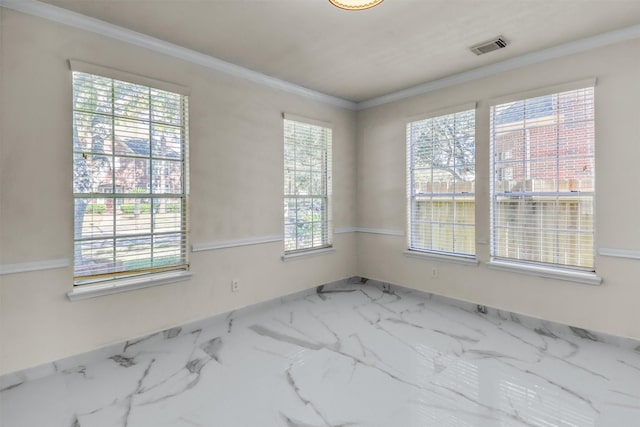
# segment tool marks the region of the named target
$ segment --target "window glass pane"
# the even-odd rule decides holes
[[[297,249],[297,232],[296,234],[297,228],[295,223],[293,224],[286,224],[284,229],[285,237],[284,242],[285,240],[285,251],[292,251]]]
[[[183,124],[183,113],[182,96],[178,94],[168,92],[154,89],[152,88],[150,91],[151,120],[155,122],[170,124],[177,126],[179,129]]]
[[[415,222],[424,222],[432,219],[432,207],[431,198],[423,197],[417,197],[413,199],[412,217]]]
[[[309,172],[298,170],[294,176],[294,194],[299,195],[308,195],[312,194],[311,187],[311,175]]]
[[[454,222],[458,224],[462,224],[471,225],[475,224],[475,203],[473,195],[468,197],[456,197],[455,212],[455,217]]]
[[[157,194],[181,194],[183,191],[182,181],[183,183],[182,162],[178,161],[162,160],[154,160],[152,163],[152,175],[151,179],[152,187],[152,193]]]
[[[453,252],[453,243],[454,239],[453,226],[449,224],[443,223],[432,223],[432,249],[438,251],[449,252]]]
[[[149,120],[149,88],[144,86],[126,82],[114,80],[114,114],[118,116],[130,117],[139,120]]]
[[[435,167],[431,169],[431,173],[430,192],[435,193],[454,193],[454,172],[453,167],[449,169],[435,168]]]
[[[77,198],[75,201],[75,217],[78,227],[78,236],[82,236],[83,239],[93,239],[103,237],[110,237],[113,233],[114,221],[112,199],[97,198],[85,199]]]
[[[151,240],[151,236],[139,236],[133,237],[123,237],[115,239],[115,249],[117,262],[116,271],[132,271],[152,268],[152,259],[151,255],[152,251]]]
[[[85,73],[73,72],[73,88],[74,110],[92,113],[99,113],[111,115],[113,110],[112,85],[112,80],[104,77],[90,75]]]
[[[151,204],[150,199],[144,198],[127,198],[125,199],[116,199],[116,203],[119,208],[119,213],[116,217],[116,235],[120,236],[125,235],[130,235],[151,234]]]
[[[296,169],[306,171],[310,170],[310,149],[311,151],[309,135],[307,134],[302,134],[298,133],[298,135],[303,141],[296,141],[294,151],[295,155],[295,163]]]
[[[555,159],[558,155],[558,149],[559,127],[555,123],[555,118],[551,118],[552,122],[538,125],[535,127],[529,127],[525,133],[525,142],[524,146],[520,148],[526,160],[547,159]]]
[[[313,206],[311,198],[298,198],[296,206],[296,222],[299,224],[308,224],[312,222],[314,218],[314,213]]]
[[[557,191],[559,169],[556,156],[556,158],[540,159],[534,159],[524,164],[524,172],[527,182],[531,183],[525,187],[529,191],[534,191],[534,187],[533,183],[535,182],[537,188],[544,188],[544,191]]]
[[[433,249],[431,231],[431,222],[415,221],[411,224],[411,237],[414,249]]]
[[[592,192],[595,190],[594,185],[594,180],[595,160],[592,154],[591,156],[567,156],[559,160],[559,183],[560,191],[567,191]]]
[[[505,161],[518,162],[522,162],[525,158],[525,142],[526,134],[525,130],[519,128],[515,129],[514,128],[504,131],[496,130],[493,134],[495,148],[493,153],[495,162],[498,163]]]
[[[454,171],[454,176],[455,186],[454,191],[457,193],[475,193],[475,164],[470,164],[468,165],[461,165],[456,167]]]
[[[153,221],[153,229],[155,233],[180,232],[182,228],[183,220],[183,214],[182,199],[178,198],[163,198],[161,199],[152,199]]]
[[[109,193],[113,192],[112,157],[104,155],[93,155],[84,153],[80,154],[76,153],[74,156],[74,189],[75,193]]]
[[[109,117],[101,114],[76,112],[73,119],[74,129],[74,151],[86,153],[105,154],[111,154],[113,150],[113,143],[111,121]]]
[[[455,238],[454,239],[454,251],[456,252],[469,254],[474,253],[475,249],[475,227],[472,225],[457,225],[457,223],[454,227]]]
[[[309,174],[310,182],[310,189],[312,195],[321,195],[326,193],[325,188],[326,183],[325,182],[324,174],[321,172],[313,172]]]
[[[454,205],[455,201],[454,197],[434,197],[432,200],[432,219],[434,222],[445,223],[452,223],[454,219]]]
[[[125,157],[114,157],[115,165],[115,185],[118,193],[150,193],[150,172],[149,167],[150,163],[148,159]]]
[[[414,169],[412,176],[413,186],[412,190],[413,194],[424,194],[431,193],[432,185],[432,173],[431,169]]]
[[[433,153],[434,147],[431,141],[418,140],[411,148],[412,151],[411,156],[412,154],[413,167],[417,169],[420,168],[431,168],[433,161]]]
[[[325,231],[322,222],[313,222],[312,225],[312,244],[315,248],[316,247],[322,246],[325,239],[324,235]]]
[[[114,121],[115,153],[119,155],[149,157],[150,153],[149,136],[149,123],[144,121],[140,121],[117,118]]]
[[[296,221],[296,209],[297,199],[292,197],[287,197],[284,201],[285,221],[285,225],[290,224],[294,224]]]
[[[153,248],[152,267],[166,267],[180,263],[185,244],[183,235],[179,233],[175,233],[173,234],[163,234],[154,236],[153,241]]]
[[[86,276],[104,274],[114,271],[116,267],[114,239],[97,239],[99,240],[75,241],[75,276]]]
[[[152,126],[152,143],[153,157],[180,159],[182,156],[183,142],[182,128],[171,126],[167,126],[153,123]]]

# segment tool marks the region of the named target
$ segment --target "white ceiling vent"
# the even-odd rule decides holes
[[[502,35],[500,35],[492,39],[475,45],[468,48],[477,55],[482,55],[496,50],[501,49],[507,46],[508,42]]]

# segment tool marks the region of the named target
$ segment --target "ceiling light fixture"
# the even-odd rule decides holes
[[[329,0],[333,5],[339,8],[346,10],[362,10],[371,8],[381,3],[384,0]]]

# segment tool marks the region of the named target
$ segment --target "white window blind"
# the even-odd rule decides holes
[[[490,140],[492,177],[490,187],[492,197],[491,214],[491,253],[493,258],[579,269],[594,270],[594,134],[594,87],[586,87],[492,106],[490,110]]]
[[[457,255],[475,255],[475,110],[471,109],[454,113],[407,123],[407,151],[409,216],[409,249],[413,250],[438,252]]]
[[[163,271],[187,268],[186,200],[187,196],[187,98],[183,95],[141,85],[73,70],[73,179],[75,210],[74,233],[74,282],[78,285],[116,278]]]
[[[332,129],[326,125],[311,121],[302,121],[296,117],[284,115],[284,239],[285,253],[331,247],[331,226],[330,201],[331,191],[331,165]]]

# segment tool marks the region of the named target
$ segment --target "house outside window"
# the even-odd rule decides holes
[[[327,248],[332,245],[331,216],[332,128],[326,123],[285,114],[284,120],[284,255],[309,250]]]
[[[407,126],[407,179],[409,238],[409,250],[439,253],[460,256],[475,256],[475,105],[462,110],[452,113],[409,122]]]
[[[73,71],[73,154],[74,224],[74,283],[79,285],[132,276],[187,268],[187,229],[186,222],[187,192],[187,96],[177,93],[80,71]]]
[[[594,87],[587,87],[494,105],[490,109],[491,187],[491,254],[493,259],[594,271],[595,134],[594,129]]]

